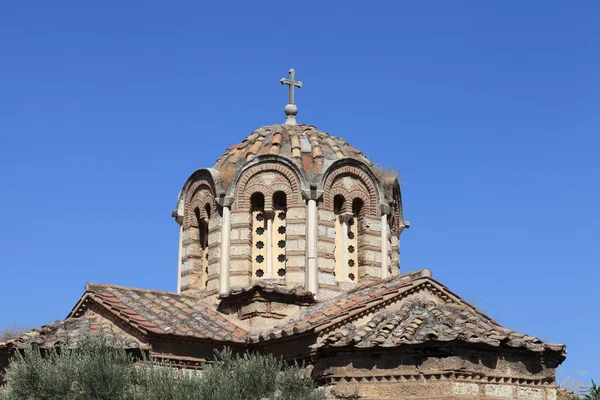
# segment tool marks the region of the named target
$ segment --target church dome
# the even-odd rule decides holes
[[[278,155],[288,158],[294,162],[303,170],[308,173],[320,174],[333,162],[340,159],[349,158],[359,160],[372,167],[371,162],[358,150],[350,146],[344,139],[330,135],[311,125],[300,124],[296,125],[278,124],[267,126],[263,126],[255,130],[241,142],[228,148],[225,152],[217,161],[214,168],[221,171],[229,169],[236,170],[256,156],[265,155]]]

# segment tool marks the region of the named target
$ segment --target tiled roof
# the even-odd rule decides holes
[[[258,342],[306,332],[327,326],[335,322],[361,313],[381,303],[389,297],[401,293],[414,285],[414,280],[428,274],[428,269],[402,275],[382,281],[376,284],[369,284],[358,287],[330,300],[310,306],[307,311],[289,320],[285,324],[266,331],[252,332],[249,336],[249,342]]]
[[[548,350],[564,354],[566,349],[564,345],[545,343],[538,338],[515,332],[509,329],[504,328],[467,305],[452,302],[437,304],[418,297],[414,297],[406,301],[400,309],[392,312],[381,311],[375,314],[366,322],[358,326],[353,322],[346,324],[323,336],[316,347],[334,347],[353,346],[359,348],[382,347],[395,347],[403,345],[418,344],[431,340],[440,341],[460,341],[468,343],[481,343],[494,347],[502,345],[517,348],[525,348],[534,352],[542,352]]]
[[[386,279],[376,284],[361,286],[330,300],[308,306],[305,312],[272,329],[248,332],[234,324],[218,313],[204,306],[197,297],[166,292],[128,288],[112,285],[87,284],[85,294],[66,320],[56,322],[8,343],[1,343],[0,347],[24,345],[32,341],[42,346],[75,345],[84,334],[102,332],[107,333],[128,348],[146,348],[146,344],[123,332],[100,315],[88,309],[92,304],[98,305],[145,335],[169,335],[222,342],[255,344],[294,335],[319,334],[315,348],[354,346],[358,348],[385,347],[420,344],[429,341],[454,341],[498,347],[503,346],[526,349],[535,352],[551,351],[563,356],[566,352],[565,345],[545,343],[539,339],[504,328],[431,278],[431,274],[427,269]],[[263,286],[268,290],[272,284],[257,285],[257,290]]]
[[[159,291],[130,288],[112,285],[86,284],[86,293],[78,305],[68,317],[73,317],[80,313],[79,308],[85,308],[86,302],[92,301],[100,305],[119,318],[146,334],[183,336],[225,342],[245,343],[247,332],[243,329],[232,323],[220,314],[204,305],[194,296]]]
[[[233,288],[229,294],[220,295],[220,299],[233,299],[250,295],[256,292],[261,292],[267,294],[277,294],[282,296],[291,297],[298,301],[306,303],[311,303],[315,301],[314,294],[307,290],[300,288],[294,288],[274,282],[264,281],[259,281],[247,288]]]
[[[102,334],[105,338],[126,349],[132,349],[136,348],[149,349],[148,345],[125,333],[107,320],[96,314],[87,314],[83,317],[56,321],[50,324],[45,325],[40,329],[34,329],[7,343],[15,348],[24,348],[34,344],[42,348],[75,348],[84,337],[88,335],[95,336]]]
[[[221,170],[231,166],[236,170],[247,161],[258,155],[271,154],[283,156],[292,160],[302,169],[308,172],[321,173],[331,162],[344,158],[351,158],[359,160],[371,165],[373,164],[358,150],[350,146],[344,139],[332,136],[309,125],[282,125],[261,126],[240,143],[230,147],[226,151],[217,161],[214,168]]]
[[[283,325],[267,331],[249,334],[250,342],[258,342],[312,331],[321,332],[315,348],[348,346],[361,347],[390,347],[423,343],[430,340],[441,341],[450,341],[454,340],[470,343],[482,343],[495,347],[502,345],[538,352],[549,350],[563,355],[566,351],[565,345],[546,343],[537,338],[512,331],[503,327],[432,279],[428,269],[387,279],[375,285],[360,287],[329,301],[309,307],[308,311]],[[403,305],[398,309],[387,310],[391,305],[398,302]],[[421,292],[427,292],[430,297],[417,295]],[[431,295],[437,300],[431,302]]]

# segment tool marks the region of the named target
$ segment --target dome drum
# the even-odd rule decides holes
[[[349,288],[399,274],[399,235],[403,226],[399,186],[393,183],[386,192],[374,166],[365,156],[342,139],[328,134],[308,125],[273,125],[259,128],[239,144],[229,147],[212,169],[199,170],[190,177],[182,190],[174,216],[182,227],[180,245],[180,291],[199,294],[210,301],[235,290],[242,290],[260,282],[270,282],[292,288],[311,290],[318,300],[330,298]]]

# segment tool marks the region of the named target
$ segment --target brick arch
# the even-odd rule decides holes
[[[369,203],[369,196],[366,191],[358,190],[349,191],[343,187],[336,187],[334,186],[329,192],[331,203],[331,207],[326,209],[334,210],[334,199],[337,195],[341,195],[344,199],[344,203],[342,208],[343,212],[350,211],[353,201],[357,198],[362,200],[365,205]],[[367,207],[363,207],[364,210]]]
[[[265,197],[265,207],[271,206],[273,194],[278,191],[284,192],[289,206],[297,206],[302,204],[300,180],[293,170],[282,164],[272,162],[254,165],[242,173],[238,180],[235,190],[235,197],[234,210],[249,210],[250,206],[250,198],[253,192],[261,192]],[[261,179],[267,174],[274,174],[272,184],[267,184]]]
[[[333,199],[336,194],[341,194],[345,196],[346,201],[350,201],[357,197],[363,200],[366,215],[379,216],[378,203],[378,191],[376,186],[370,176],[359,168],[350,165],[346,165],[333,171],[326,179],[324,185],[324,207],[329,210],[333,210]],[[352,178],[360,185],[350,190],[344,186],[342,179],[346,177]]]
[[[217,212],[215,200],[214,202],[215,193],[214,188],[209,180],[202,179],[193,183],[190,187],[187,193],[184,206],[184,219],[183,224],[184,228],[197,225],[197,223],[194,212],[195,208],[199,208],[202,217],[207,217],[205,210],[205,205],[209,204],[211,216]]]

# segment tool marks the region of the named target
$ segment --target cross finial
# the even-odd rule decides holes
[[[285,106],[284,111],[286,115],[286,124],[292,125],[296,125],[296,116],[298,112],[298,108],[294,103],[294,93],[295,87],[301,88],[304,84],[300,81],[295,81],[295,70],[290,68],[289,73],[289,79],[283,78],[279,81],[283,84],[289,86],[289,103]]]

